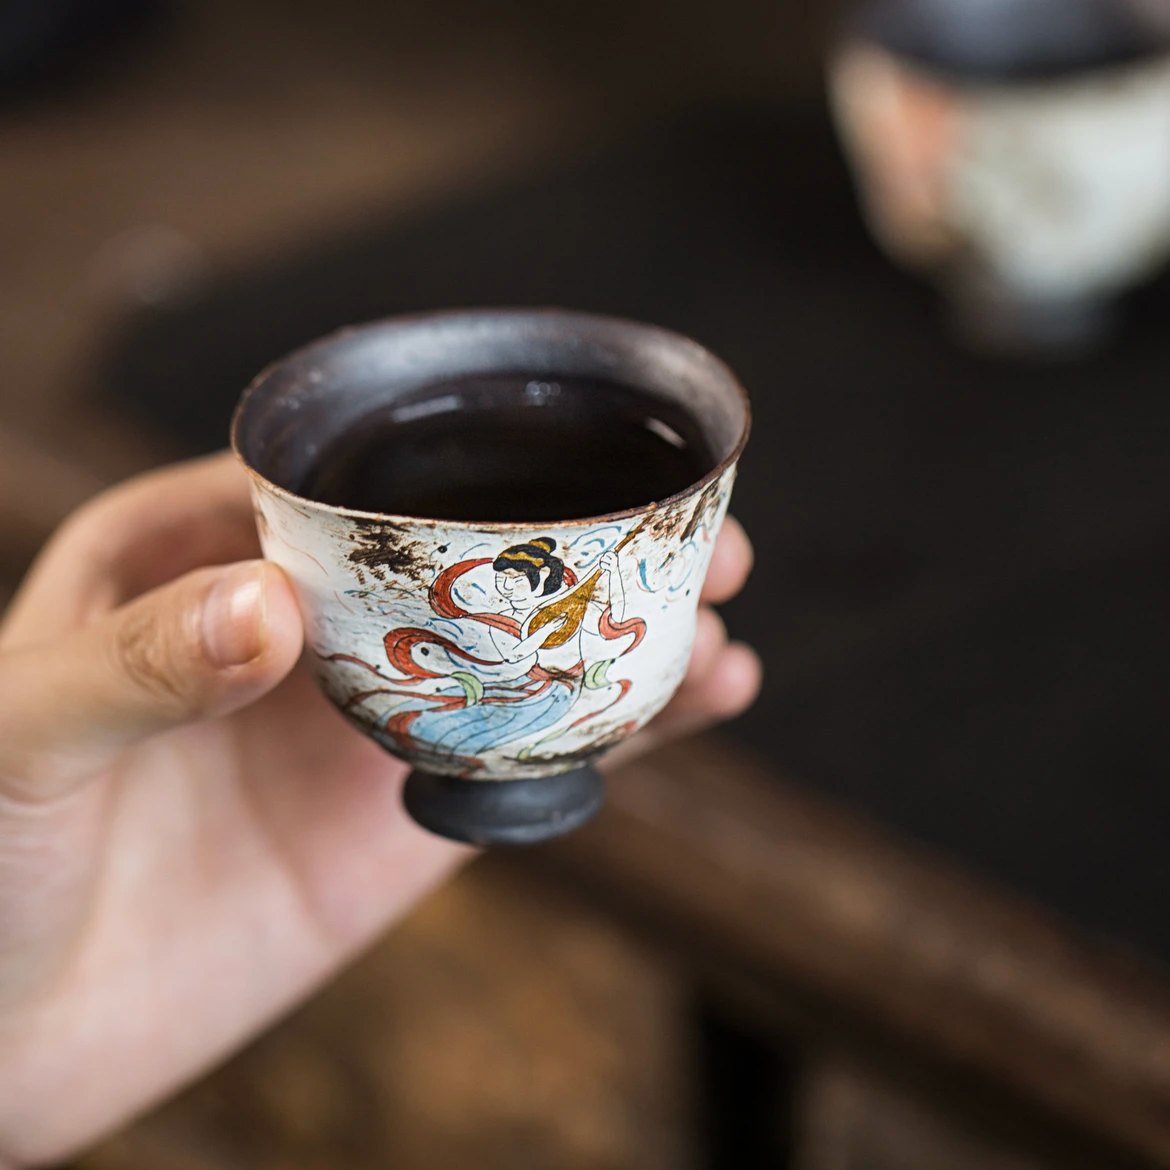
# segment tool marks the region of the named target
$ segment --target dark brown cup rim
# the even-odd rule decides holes
[[[1028,95],[1047,88],[1069,91],[1102,85],[1157,68],[1170,61],[1170,43],[1155,45],[1131,56],[1108,59],[1064,71],[1017,76],[950,67],[927,57],[884,44],[880,40],[851,33],[839,41],[834,52],[835,58],[853,49],[876,49],[885,54],[903,72],[931,82],[960,96],[1003,95],[1007,94]]]
[[[478,532],[508,532],[540,525],[570,528],[591,526],[641,516],[687,500],[721,478],[738,461],[748,441],[752,420],[749,396],[729,366],[708,349],[687,336],[661,327],[624,318],[556,308],[494,308],[490,309],[459,309],[393,316],[360,325],[341,328],[287,354],[266,366],[244,390],[233,414],[230,433],[231,449],[247,473],[275,494],[296,504],[335,515],[401,526],[455,527]],[[297,363],[311,361],[314,356],[392,329],[443,322],[487,322],[493,319],[516,325],[526,322],[562,325],[565,332],[596,337],[602,334],[635,335],[647,343],[653,342],[707,364],[711,374],[720,378],[743,412],[743,424],[730,452],[704,476],[669,497],[610,513],[552,521],[529,522],[463,521],[358,510],[330,504],[297,493],[271,480],[248,460],[242,449],[242,431],[249,406],[271,379]]]

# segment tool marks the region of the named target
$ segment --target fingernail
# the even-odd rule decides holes
[[[205,651],[210,662],[220,669],[247,664],[257,658],[265,647],[265,629],[264,570],[262,564],[252,563],[235,567],[225,572],[208,593],[203,606],[202,633]]]

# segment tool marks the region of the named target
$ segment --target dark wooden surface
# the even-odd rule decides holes
[[[540,854],[541,861],[596,889],[607,905],[674,935],[689,952],[709,955],[713,967],[751,973],[790,996],[793,980],[822,999],[951,1061],[953,1068],[974,1069],[1088,1130],[1123,1141],[1136,1151],[1170,1165],[1170,987],[1159,973],[1106,948],[1090,946],[1059,920],[885,836],[845,812],[792,787],[724,741],[679,745],[626,768],[610,787],[610,809],[593,826]]]
[[[1021,1147],[1018,1140],[977,1124],[952,1103],[938,1107],[874,1069],[842,1055],[830,1055],[814,1062],[807,1075],[799,1106],[804,1128],[798,1170],[1064,1170],[1070,1159],[1066,1152]],[[1108,1154],[1102,1153],[1098,1161],[1087,1160],[1086,1165],[1112,1166]]]

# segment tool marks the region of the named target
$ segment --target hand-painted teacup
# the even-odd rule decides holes
[[[1114,298],[1158,269],[1170,255],[1170,34],[1164,0],[1153,0],[1148,11],[1132,0],[870,0],[862,4],[830,63],[829,81],[837,123],[858,178],[868,222],[880,244],[900,263],[930,273],[948,295],[961,336],[979,348],[1039,352],[1080,351],[1107,335]]]
[[[748,399],[728,367],[692,340],[645,324],[561,311],[446,312],[350,328],[306,347],[265,370],[244,393],[232,424],[232,446],[250,474],[262,549],[293,581],[306,622],[308,655],[322,689],[355,726],[414,767],[403,798],[414,818],[436,833],[481,843],[536,841],[568,831],[592,816],[601,803],[600,781],[589,764],[644,725],[668,702],[685,674],[695,630],[698,599],[749,429]],[[527,522],[465,521],[361,511],[319,502],[305,493],[323,451],[373,418],[393,417],[397,401],[417,403],[420,388],[457,379],[520,373],[544,388],[559,378],[621,383],[686,414],[707,442],[711,466],[677,494],[612,513]],[[533,454],[533,479],[558,473]],[[605,476],[607,451],[597,451],[596,474]]]

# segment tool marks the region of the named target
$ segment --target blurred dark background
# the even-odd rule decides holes
[[[1028,914],[1158,981],[1170,953],[1167,763],[1170,759],[1170,460],[1170,280],[1162,274],[1126,296],[1123,330],[1103,351],[1076,361],[1034,362],[971,356],[949,339],[934,292],[891,266],[867,236],[823,96],[823,60],[839,15],[832,5],[736,0],[716,6],[631,0],[580,5],[361,2],[25,3],[0,8],[0,556],[9,588],[54,519],[103,483],[169,458],[220,448],[238,391],[271,358],[344,323],[449,305],[559,304],[649,319],[696,336],[733,365],[752,394],[757,422],[734,502],[759,555],[751,588],[726,610],[731,631],[761,649],[768,677],[760,704],[728,731],[787,795],[833,810]],[[956,1063],[951,1098],[979,1102],[977,1123],[902,1087],[937,1080],[929,1058],[903,1073],[894,1023],[845,1025],[831,994],[782,970],[788,1013],[836,1022],[777,1044],[749,995],[713,993],[710,971],[684,993],[646,924],[614,926],[608,901],[580,910],[574,883],[521,912],[524,882],[494,860],[436,900],[338,993],[164,1119],[118,1140],[87,1166],[372,1166],[390,1148],[404,1168],[468,1157],[483,1166],[1072,1166],[1059,1121]],[[406,1002],[446,964],[465,971],[413,1024],[388,1026],[379,1090],[349,1068],[341,1036],[383,994]],[[425,1051],[429,1027],[463,1046],[481,1013],[494,1021],[516,1089],[478,1095]],[[1071,1138],[1085,1165],[1117,1166],[1159,1142],[1137,1137],[1099,1154]],[[546,1029],[499,1024],[519,1001],[549,1003]],[[399,1139],[364,1137],[382,1108],[399,1119]],[[469,943],[483,914],[500,923],[495,947]],[[1025,1139],[983,1123],[1020,1108]],[[535,969],[513,970],[508,947],[540,951]],[[479,1101],[480,1114],[447,1116],[451,1101]],[[577,988],[564,1006],[548,988]],[[438,1025],[451,1012],[470,1032]]]

